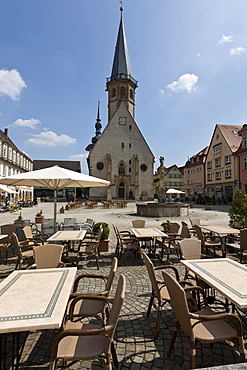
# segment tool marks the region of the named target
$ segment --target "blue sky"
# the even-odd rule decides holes
[[[192,156],[209,144],[215,125],[219,123],[242,125],[247,122],[247,0],[125,0],[123,15],[133,77],[139,81],[136,93],[136,121],[155,156],[164,156],[166,167],[173,164],[184,165],[188,157]],[[119,1],[113,0],[2,0],[0,10],[0,129],[9,128],[9,135],[16,145],[33,159],[81,160],[83,172],[87,173],[85,148],[94,136],[98,99],[101,99],[101,116],[103,129],[107,123],[107,94],[105,90],[106,77],[110,77],[120,16]]]

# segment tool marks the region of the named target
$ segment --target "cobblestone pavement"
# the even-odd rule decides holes
[[[133,254],[129,253],[124,258],[122,266],[118,266],[117,273],[111,296],[113,296],[119,274],[124,273],[127,283],[126,296],[115,335],[115,340],[118,358],[120,363],[120,369],[129,369],[133,370],[144,369],[189,369],[189,348],[187,338],[182,334],[177,337],[175,347],[171,356],[167,357],[166,353],[169,345],[174,324],[174,314],[170,305],[166,304],[162,312],[161,330],[159,339],[155,340],[154,336],[156,321],[156,310],[153,306],[150,317],[145,316],[150,298],[151,286],[145,265],[139,265]],[[48,369],[50,354],[52,339],[56,332],[52,330],[29,332],[22,356],[20,369]],[[213,347],[209,345],[198,346],[197,353],[197,368],[207,368],[215,366],[237,364],[228,369],[247,369],[247,364],[239,364],[239,355],[233,351],[216,343]],[[82,209],[68,212],[64,217],[77,217],[78,221],[82,221],[87,217],[92,217],[99,221],[114,223],[121,229],[130,229],[132,219],[137,218],[134,205],[128,205],[126,210],[104,210],[100,209],[94,211]],[[219,224],[228,225],[227,207],[220,210],[215,209],[211,214],[201,209],[193,210],[193,217],[199,216],[207,224]],[[100,259],[100,274],[108,274],[114,253],[115,239],[112,231],[111,235],[111,250],[106,253],[102,253]],[[85,272],[98,273],[94,259],[88,258],[80,262],[78,269],[78,274]],[[72,365],[70,369],[103,369],[102,365],[97,361],[93,362],[85,362]],[[85,281],[83,287],[84,292],[100,289],[100,282],[96,279],[94,284]],[[13,270],[16,257],[11,257],[6,266],[1,259],[1,272]],[[178,269],[182,278],[184,274],[184,268],[180,265],[178,257],[171,255],[171,261]],[[154,219],[146,218],[146,224],[151,227],[155,226],[160,228],[161,219]],[[5,218],[0,215],[0,224],[13,222],[13,216],[5,214]],[[42,206],[46,215],[50,212],[52,217],[53,207],[50,203]],[[155,265],[161,264],[159,257],[159,249],[151,258]],[[67,264],[68,268],[74,260],[76,254],[71,253]],[[24,218],[30,218],[29,213],[24,208],[23,213]],[[224,370],[229,367],[225,366],[218,368]],[[186,220],[183,216],[179,221]],[[32,209],[33,214],[38,210]],[[237,258],[233,253],[232,258]],[[246,327],[243,331],[247,334]]]

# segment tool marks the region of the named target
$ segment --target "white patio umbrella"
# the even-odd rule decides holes
[[[56,223],[57,193],[58,190],[67,187],[79,188],[86,187],[98,187],[109,186],[110,182],[102,179],[80,173],[60,167],[56,165],[56,166],[46,168],[38,170],[27,172],[7,177],[0,178],[0,183],[7,185],[14,186],[31,186],[43,187],[48,188],[54,190],[54,226]]]
[[[16,194],[17,192],[9,188],[8,187],[1,184],[0,185],[0,191],[5,192],[12,194]]]
[[[165,192],[168,194],[185,194],[185,192],[175,189],[171,189],[173,188],[169,189]]]

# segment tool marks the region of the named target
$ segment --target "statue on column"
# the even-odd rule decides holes
[[[163,156],[160,156],[159,158],[160,162],[160,166],[158,167],[159,179],[159,193],[158,198],[159,202],[165,202],[166,198],[166,192],[165,177],[165,173],[166,169],[164,165],[164,160],[165,160]]]

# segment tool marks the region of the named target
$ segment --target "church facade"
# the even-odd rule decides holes
[[[123,21],[121,12],[121,16],[114,57],[111,76],[107,79],[106,88],[108,95],[108,123],[101,134],[101,129],[100,110],[98,105],[98,111],[97,120],[95,126],[96,131],[91,143],[85,148],[89,152],[87,160],[89,169],[89,174],[110,181],[111,184],[108,189],[104,188],[91,188],[89,195],[90,199],[129,199],[142,200],[153,199],[152,182],[153,184],[153,174],[154,156],[139,128],[135,120],[135,91],[137,87],[137,82],[132,76],[125,34]]]

